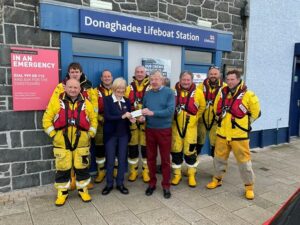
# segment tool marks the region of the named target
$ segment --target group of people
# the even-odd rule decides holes
[[[172,90],[165,85],[165,79],[160,71],[154,71],[148,76],[143,66],[136,66],[132,82],[128,86],[123,78],[114,78],[109,70],[102,71],[100,85],[93,89],[91,83],[84,74],[79,63],[70,63],[66,77],[55,89],[43,117],[43,126],[45,131],[53,140],[53,148],[56,169],[55,186],[58,192],[55,204],[59,206],[64,205],[68,195],[68,191],[77,188],[79,195],[84,202],[92,201],[88,191],[92,184],[89,172],[91,139],[95,144],[95,152],[97,167],[97,175],[94,182],[99,183],[106,179],[106,184],[102,192],[103,196],[109,194],[116,183],[116,188],[123,194],[128,194],[129,190],[123,185],[128,162],[128,181],[134,182],[139,176],[139,164],[143,181],[148,184],[145,194],[150,197],[156,189],[157,154],[159,150],[161,162],[163,198],[171,198],[170,185],[178,185],[182,178],[182,166],[184,161],[187,167],[188,184],[191,188],[197,186],[196,173],[201,151],[208,132],[211,147],[209,153],[213,158],[215,173],[211,182],[207,184],[207,188],[211,189],[221,186],[223,177],[226,171],[229,154],[231,149],[238,163],[240,174],[245,186],[245,198],[254,199],[254,174],[252,169],[249,145],[249,135],[251,128],[251,123],[260,116],[260,108],[258,98],[253,92],[248,90],[241,78],[239,71],[235,70],[229,71],[226,76],[226,83],[221,80],[219,67],[213,66],[209,68],[207,78],[198,86],[193,83],[193,72],[184,71],[180,74],[178,82]],[[174,173],[171,180],[171,168]]]

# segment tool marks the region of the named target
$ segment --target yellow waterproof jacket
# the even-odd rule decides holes
[[[59,114],[62,109],[64,109],[64,105],[62,101],[67,102],[69,109],[73,111],[76,109],[77,111],[78,102],[83,101],[82,109],[85,113],[90,126],[88,131],[80,130],[80,136],[77,147],[86,147],[90,146],[90,137],[94,137],[96,133],[97,125],[97,117],[95,113],[92,105],[88,99],[84,98],[81,93],[77,100],[73,103],[64,93],[58,98],[51,98],[51,99],[43,116],[43,127],[45,132],[51,137],[53,137],[53,143],[54,147],[66,149],[66,145],[65,140],[63,134],[63,129],[55,130],[54,126],[54,122],[58,119]],[[67,136],[71,144],[74,145],[76,139],[76,135],[77,127],[69,125],[67,129]]]
[[[183,135],[184,134],[184,130],[186,125],[187,124],[187,128],[186,129],[194,128],[197,129],[198,120],[199,118],[202,114],[205,108],[205,101],[203,93],[198,89],[195,86],[195,84],[193,84],[189,91],[181,88],[179,83],[177,83],[174,89],[175,91],[175,95],[176,103],[173,124],[173,128],[171,129],[178,129],[179,127],[179,133]],[[188,125],[187,122],[187,118],[189,120]]]
[[[220,80],[218,82],[216,86],[212,87],[211,86],[209,83],[209,79],[207,77],[203,82],[198,85],[197,88],[198,89],[202,92],[205,98],[205,102],[206,106],[204,111],[202,115],[199,119],[199,122],[204,124],[207,130],[210,130],[214,123],[216,123],[214,111],[213,110],[214,106],[214,102],[217,95],[221,88],[226,86],[226,83],[225,83]]]
[[[92,103],[94,112],[97,114],[98,112],[98,100],[97,96],[98,93],[92,88],[91,83],[89,80],[88,81],[83,73],[80,79],[81,91],[81,92],[85,98],[86,98]],[[65,90],[64,91],[66,81],[69,79],[68,74],[67,76],[62,82],[58,84],[54,90],[50,99],[51,102],[53,97],[54,98],[59,99],[60,94],[62,94]]]
[[[221,137],[226,138],[228,141],[233,140],[244,139],[248,139],[251,128],[251,123],[255,121],[260,115],[260,106],[258,97],[251,91],[247,90],[246,86],[242,81],[236,89],[234,94],[231,94],[228,87],[223,87],[217,96],[214,105],[214,111],[218,118],[218,122],[217,135]],[[225,107],[226,103],[224,102],[229,102],[231,107]]]
[[[125,95],[129,100],[131,104],[132,108],[131,110],[133,111],[135,110],[142,109],[143,99],[144,96],[146,91],[148,91],[150,88],[150,81],[148,76],[146,76],[140,84],[133,76],[133,82],[131,82],[131,84],[127,86],[126,90]]]
[[[94,88],[94,93],[95,93],[97,97],[98,113],[98,119],[99,123],[103,124],[104,120],[104,105],[103,100],[104,96],[108,96],[112,94],[112,89],[109,89],[105,88],[101,83],[98,87]]]

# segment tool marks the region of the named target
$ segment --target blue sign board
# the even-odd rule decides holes
[[[86,10],[80,9],[80,32],[85,33],[99,35],[122,38],[132,40],[137,40],[149,42],[164,43],[172,45],[190,46],[215,49],[217,45],[217,33],[212,31],[203,30],[196,28],[166,23],[143,19],[139,19],[135,17],[131,17],[111,14],[100,12]]]

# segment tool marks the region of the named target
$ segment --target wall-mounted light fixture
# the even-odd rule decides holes
[[[99,0],[90,0],[90,7],[102,9],[108,10],[112,10],[112,3]]]

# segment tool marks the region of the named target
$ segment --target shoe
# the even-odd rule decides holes
[[[196,168],[194,167],[189,167],[188,170],[188,185],[191,187],[196,187],[197,183],[195,178],[196,172]]]
[[[143,181],[144,183],[148,183],[150,180],[149,171],[148,167],[143,166],[142,177],[143,177]]]
[[[108,195],[111,191],[113,188],[114,187],[110,187],[106,186],[102,191],[102,195]]]
[[[129,194],[129,190],[123,185],[120,185],[115,188],[121,192],[119,193],[126,194],[124,195]]]
[[[157,188],[153,187],[148,186],[148,187],[145,192],[145,193],[147,196],[151,196],[155,190]]]
[[[163,195],[165,199],[169,199],[171,197],[171,193],[169,189],[163,189]]]
[[[205,186],[209,189],[213,189],[217,187],[222,186],[222,179],[218,179],[215,177],[213,177],[212,181]]]
[[[172,185],[178,185],[180,182],[182,178],[181,172],[181,168],[177,168],[173,169],[173,174],[174,174],[172,179],[171,182]]]
[[[254,198],[254,194],[253,185],[245,185],[245,195],[246,199],[251,200],[255,199]]]
[[[58,206],[63,206],[65,203],[68,197],[68,193],[67,189],[59,189],[58,191],[57,198],[55,202],[55,205]]]
[[[83,202],[90,202],[92,199],[88,192],[88,191],[87,187],[86,187],[82,189],[78,189],[78,193],[81,198]]]

